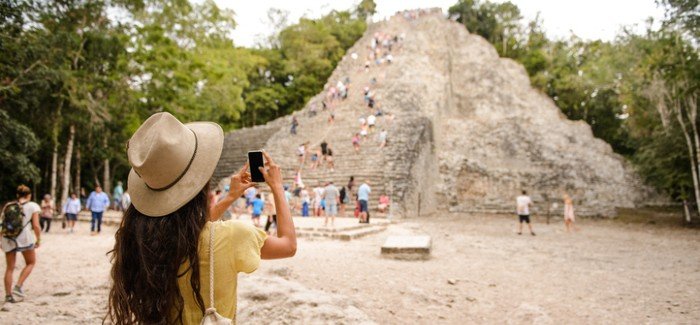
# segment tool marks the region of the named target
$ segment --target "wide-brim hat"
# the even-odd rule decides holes
[[[128,187],[134,207],[142,214],[153,217],[161,217],[176,211],[193,199],[204,187],[209,182],[221,155],[224,137],[222,128],[218,124],[211,122],[195,122],[184,124],[169,113],[156,113],[147,119],[132,136],[127,145],[127,155],[132,168],[128,177]]]

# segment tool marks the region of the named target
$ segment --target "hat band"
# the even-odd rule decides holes
[[[195,145],[193,153],[186,167],[183,171],[174,181],[167,185],[163,187],[159,188],[154,188],[150,186],[145,182],[144,183],[148,189],[152,190],[153,191],[164,191],[170,188],[180,181],[188,171],[192,164],[197,152],[198,146],[198,140],[197,135],[194,131],[190,129],[194,136],[195,141]],[[137,172],[136,174],[140,177],[141,177]]]

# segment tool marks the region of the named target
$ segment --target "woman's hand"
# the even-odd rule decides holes
[[[262,173],[266,182],[271,189],[271,190],[282,189],[282,182],[283,180],[281,172],[281,168],[276,164],[274,162],[267,152],[263,151],[263,154],[265,158],[265,167],[260,167],[260,170]]]
[[[235,174],[231,176],[229,188],[229,196],[236,198],[240,197],[248,188],[252,187],[256,184],[252,182],[250,173],[247,171],[249,164],[246,162],[244,166]]]

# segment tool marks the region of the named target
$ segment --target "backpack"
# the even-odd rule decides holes
[[[22,206],[18,201],[14,201],[6,204],[2,211],[2,230],[1,232],[3,237],[11,239],[14,239],[19,236],[19,235],[27,224],[23,224],[24,213]]]

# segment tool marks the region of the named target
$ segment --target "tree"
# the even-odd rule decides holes
[[[0,193],[5,193],[4,199],[9,199],[9,193],[14,193],[14,189],[20,184],[32,184],[38,181],[40,177],[39,170],[30,158],[39,149],[39,141],[31,130],[10,117],[4,110],[0,110],[0,163]]]
[[[372,0],[361,0],[357,7],[356,6],[355,12],[357,16],[360,20],[365,21],[373,16],[376,12],[376,3]]]

